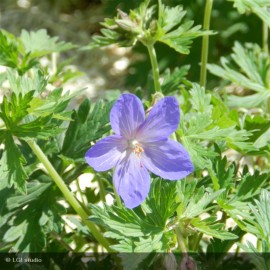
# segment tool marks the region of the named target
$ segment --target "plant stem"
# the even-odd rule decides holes
[[[116,201],[118,207],[121,207],[121,200],[118,194],[117,193],[115,188],[113,184],[113,188]]]
[[[192,248],[193,251],[198,252],[199,248],[200,241],[202,238],[203,234],[202,233],[198,233],[195,237],[193,245],[193,250]]]
[[[96,239],[103,247],[109,251],[111,251],[111,249],[108,242],[103,236],[96,226],[95,224],[88,220],[88,215],[76,199],[73,194],[68,188],[65,184],[63,180],[52,165],[42,150],[34,141],[28,140],[27,142],[30,147],[40,161],[44,166],[48,172],[67,200],[75,211],[81,218]]]
[[[78,179],[77,177],[76,182],[77,189],[79,193],[83,204],[86,205],[87,203],[85,201],[82,190],[81,189],[80,184]]]
[[[262,36],[263,52],[265,52],[268,56],[269,51],[268,46],[268,39],[269,33],[268,24],[264,21],[263,20],[262,32]]]
[[[51,56],[52,62],[51,60],[52,65],[51,63],[52,70],[52,74],[55,75],[57,71],[57,61],[58,53],[54,52],[54,54],[53,52]]]
[[[206,67],[208,58],[209,36],[210,35],[204,35],[202,39],[202,46],[201,61],[200,80],[200,85],[203,87],[207,86],[206,85],[207,71]],[[211,14],[212,10],[213,0],[206,0],[206,2],[204,16],[203,30],[209,30],[210,26],[210,22]]]
[[[152,44],[147,44],[146,47],[147,47],[150,58],[152,68],[153,76],[155,91],[156,92],[162,92],[159,80],[159,69],[156,54],[154,47],[155,46],[151,43]]]
[[[98,185],[99,183],[100,193],[100,197],[103,202],[107,202],[106,201],[105,195],[106,196],[104,185],[102,179],[99,178],[101,177],[97,177]]]
[[[60,235],[59,235],[54,231],[53,231],[50,233],[52,237],[60,243],[66,250],[74,252],[74,250],[62,239]]]
[[[178,244],[180,248],[182,253],[184,254],[182,255],[186,255],[187,254],[187,250],[184,240],[182,236],[182,233],[179,227],[177,226],[176,225],[175,230],[177,237]]]

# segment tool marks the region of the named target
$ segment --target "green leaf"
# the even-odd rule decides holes
[[[0,118],[2,118],[7,128],[11,130],[16,126],[18,125],[18,124],[28,113],[29,104],[33,97],[35,91],[31,91],[24,95],[20,94],[16,97],[15,93],[11,93],[10,102],[5,95],[2,102],[0,106],[1,111],[0,112]]]
[[[20,39],[15,37],[15,36],[8,32],[3,30],[0,30],[0,65],[3,65],[12,68],[17,69],[18,72],[21,76],[23,74],[32,67],[38,64],[38,62],[34,59],[29,59],[29,55],[27,54],[23,54],[23,44],[22,44]]]
[[[31,106],[34,100],[39,100],[39,98],[33,98],[34,90],[27,93],[25,95],[12,93],[9,102],[6,96],[4,96],[2,104],[0,106],[0,118],[2,118],[5,124],[7,130],[11,132],[11,134],[18,137],[31,138],[35,137],[36,138],[46,139],[57,134],[63,130],[58,128],[59,122],[52,123],[51,118],[52,120],[53,116],[56,118],[60,118],[64,116],[67,116],[67,112],[61,113],[66,107],[71,97],[68,94],[61,97],[62,89],[54,91],[50,96],[58,100],[50,106],[50,110],[54,110],[55,115],[49,110],[45,115],[43,107],[43,117],[37,117],[38,114],[35,109]],[[50,103],[50,98],[49,98],[43,101]],[[38,108],[38,109],[40,113],[41,108]]]
[[[250,12],[250,11],[254,13],[262,20],[266,23],[267,23],[270,29],[270,14],[268,10],[267,9],[270,5],[270,4],[268,1],[264,0],[228,0],[234,2],[234,7],[236,7],[237,8],[239,13],[242,14],[246,12]]]
[[[36,32],[32,31],[29,32],[25,30],[22,30],[20,38],[24,46],[24,50],[27,55],[28,53],[31,58],[35,58],[39,57],[55,52],[60,52],[69,50],[75,48],[76,46],[70,43],[66,43],[62,41],[60,42],[58,41],[58,37],[51,37],[47,34],[47,30],[45,29],[41,29],[37,31]]]
[[[44,183],[36,182],[32,182],[27,185],[27,194],[25,195],[16,195],[11,197],[7,199],[7,209],[9,210],[13,210],[19,207],[21,207],[21,208],[33,201],[38,199],[41,194],[51,186],[51,183]]]
[[[33,90],[35,90],[35,96],[42,92],[45,88],[47,84],[47,79],[44,74],[40,69],[32,69],[32,76],[30,77],[26,74],[19,76],[16,71],[17,70],[11,70],[11,69],[7,71],[7,78],[9,82],[11,90],[17,95],[21,94],[24,95],[29,92]]]
[[[163,236],[163,233],[161,233],[145,238],[140,238],[139,241],[135,241],[134,243],[136,247],[135,246],[134,252],[142,253],[146,253],[157,252],[162,250],[162,242],[161,240]]]
[[[226,190],[228,190],[233,186],[236,179],[236,173],[237,173],[236,169],[237,169],[235,164],[232,164],[228,165],[228,161],[226,156],[225,155],[222,159],[221,156],[217,156],[213,162],[213,168],[216,176],[218,180],[218,185],[219,183],[220,188],[226,188]],[[226,193],[225,197],[227,195]]]
[[[107,46],[111,44],[117,44],[120,46],[125,47],[134,46],[143,30],[144,25],[146,24],[146,20],[151,17],[151,8],[147,9],[149,2],[148,0],[142,2],[140,6],[136,9],[130,11],[129,14],[125,13],[118,8],[118,13],[116,17],[112,19],[110,18],[106,18],[103,23],[100,24],[104,27],[100,31],[102,35],[97,35],[93,36],[92,41],[89,46],[84,49],[90,48],[91,49],[93,48]]]
[[[262,116],[258,115],[253,116],[249,115],[247,115],[244,120],[245,120],[244,124],[244,128],[247,130],[252,131],[252,134],[249,139],[253,142],[254,142],[264,133],[270,128],[270,121],[266,118]]]
[[[91,220],[104,227],[108,230],[120,236],[125,237],[141,237],[156,233],[161,231],[162,229],[158,227],[154,227],[147,222],[146,220],[142,220],[134,211],[123,208],[119,208],[115,206],[109,207],[105,205],[103,209],[95,205],[91,204],[91,210],[92,214],[90,218]]]
[[[11,34],[5,31],[1,30],[0,31],[0,65],[7,66],[12,68],[16,68],[18,65],[19,56],[18,45],[17,39]]]
[[[203,35],[208,35],[213,33],[210,31],[200,31],[201,26],[197,26],[193,27],[193,21],[189,21],[182,23],[182,19],[183,19],[186,13],[181,6],[172,7],[168,7],[162,4],[161,0],[159,0],[159,12],[158,25],[159,29],[158,40],[159,41],[166,44],[180,53],[185,54],[189,54],[189,49],[194,39]]]
[[[5,223],[0,225],[4,231],[3,240],[4,242],[12,244],[12,250],[15,252],[43,252],[50,234],[53,231],[60,234],[62,232],[63,222],[61,215],[65,213],[66,209],[57,202],[59,198],[59,192],[48,178],[46,175],[46,182],[40,182],[41,178],[44,180],[45,173],[40,170],[29,176],[29,181],[27,184],[27,190],[26,195],[22,196],[17,190],[16,193],[13,189],[5,190],[5,193],[9,192],[9,195],[4,202],[3,209],[1,216],[1,224],[4,216]],[[19,230],[21,234],[16,234],[17,230]]]
[[[159,226],[165,228],[168,219],[170,219],[174,214],[177,208],[178,204],[175,199],[176,197],[176,182],[168,181],[157,178],[152,181],[151,188],[150,192],[145,203],[142,204],[142,207],[145,213],[147,213],[147,220],[151,221],[155,226]]]
[[[190,101],[193,108],[195,110],[202,113],[205,112],[211,112],[212,108],[212,105],[210,105],[211,99],[211,94],[208,94],[206,93],[204,88],[199,86],[198,84],[193,84],[193,86],[191,90],[190,91],[191,99]]]
[[[47,117],[49,115],[57,119],[61,119],[61,116],[65,118],[69,112],[64,111],[72,98],[73,98],[84,91],[85,89],[78,90],[73,93],[67,92],[63,94],[63,89],[61,88],[57,88],[52,91],[49,94],[46,98],[36,97],[33,98],[30,103],[30,107],[28,110],[29,114],[31,114],[37,116]]]
[[[123,270],[137,270],[139,266],[149,255],[148,253],[130,253],[131,251],[127,253],[127,251],[118,251],[121,253],[118,255],[121,259],[121,261],[123,266]],[[129,243],[129,246],[132,246],[133,243]],[[117,246],[118,245],[114,245],[113,247]]]
[[[260,193],[262,187],[266,181],[268,176],[267,174],[261,174],[257,171],[255,171],[253,175],[247,174],[246,174],[243,176],[237,189],[237,191],[235,195],[235,200],[240,200],[242,201],[247,200],[254,197]]]
[[[119,252],[120,253],[120,257],[123,254],[132,254],[133,250],[133,241],[131,239],[125,238],[127,239],[120,240],[118,244],[112,245],[112,247],[114,250]],[[108,237],[110,237],[109,234]],[[114,238],[113,236],[112,238]],[[129,257],[128,255],[127,257]]]
[[[266,54],[262,50],[258,45],[247,43],[244,48],[240,43],[236,42],[234,46],[233,51],[234,52],[231,56],[232,61],[223,57],[221,59],[221,63],[222,67],[213,64],[209,64],[208,67],[209,71],[213,74],[224,79],[228,80],[233,83],[246,89],[251,90],[257,92],[257,93],[241,97],[230,95],[228,98],[229,105],[236,107],[244,107],[249,108],[258,106],[262,104],[270,96],[269,91],[269,81],[267,77],[270,69],[270,61]]]
[[[63,130],[63,129],[58,127],[57,123],[52,124],[51,122],[50,124],[52,117],[50,116],[46,117],[42,117],[44,118],[39,117],[28,123],[23,124],[13,127],[12,130],[13,135],[24,139],[35,138],[43,139],[47,139],[56,135],[64,131]]]
[[[245,220],[245,223],[250,226],[247,226],[247,230],[254,234],[258,237],[265,240],[268,244],[268,245],[270,249],[270,219],[269,215],[270,209],[270,193],[267,189],[262,189],[261,192],[259,200],[254,200],[255,204],[256,205],[254,205],[250,203],[249,206],[250,209],[255,218],[255,220]]]
[[[186,14],[186,11],[183,11],[183,7],[182,6],[168,7],[162,4],[161,0],[159,0],[159,23],[161,28],[166,32],[168,32],[179,25]]]
[[[263,249],[259,250],[249,241],[247,241],[246,245],[239,243],[238,246],[246,252],[248,256],[247,257],[254,265],[257,269],[262,270],[269,270],[269,266],[270,260],[268,255],[270,250],[267,246],[268,243],[265,243],[265,241],[262,241],[262,248]]]
[[[211,149],[210,145],[215,142],[219,141],[224,142],[230,147],[243,152],[258,150],[252,142],[248,141],[249,137],[252,135],[251,131],[247,131],[237,126],[238,116],[236,121],[232,112],[230,112],[226,106],[216,97],[211,94],[206,92],[205,89],[196,84],[192,84],[192,87],[190,91],[190,98],[186,101],[190,103],[190,109],[186,114],[182,115],[180,124],[181,126],[176,133],[179,138],[190,153],[192,160],[195,166],[202,169],[208,167],[209,163],[209,160],[216,156],[216,153]]]
[[[97,102],[92,108],[89,100],[85,99],[83,103],[80,106],[77,112],[75,110],[72,115],[72,119],[66,132],[65,137],[63,144],[62,151],[63,155],[75,159],[84,157],[85,152],[90,148],[90,143],[101,138],[104,134],[110,130],[109,121],[109,112],[111,108],[113,103],[111,102],[103,103],[105,102]]]
[[[194,39],[203,35],[208,35],[212,33],[210,31],[206,31],[204,32],[200,31],[201,26],[196,26],[192,28],[193,22],[192,20],[181,25],[178,29],[168,33],[163,36],[158,41],[164,43],[178,52],[182,54],[189,54],[190,52],[189,48],[190,48],[192,44]]]
[[[182,218],[191,219],[213,208],[215,206],[211,203],[220,196],[224,191],[224,189],[219,190],[214,192],[212,191],[208,192],[202,187],[196,190],[196,194],[190,194],[190,198],[188,199],[183,197],[187,197],[183,191],[183,186],[187,184],[182,181],[178,191],[179,196],[182,201],[182,205],[181,208],[183,209],[181,215]]]
[[[8,242],[12,242],[16,240],[22,236],[26,231],[27,226],[25,221],[17,226],[10,227],[10,229],[6,231],[5,235],[4,233],[3,241]]]
[[[212,218],[208,218],[203,220],[201,220],[198,218],[193,218],[191,222],[191,223],[196,229],[197,230],[209,236],[210,236],[223,240],[227,240],[236,239],[239,237],[238,236],[230,232],[223,230],[222,231],[223,224],[214,223],[212,220]]]
[[[27,175],[23,166],[25,162],[25,160],[19,149],[15,143],[13,139],[11,134],[7,131],[5,138],[5,147],[6,147],[5,151],[7,166],[8,172],[7,170],[8,181],[10,186],[13,185],[17,188],[20,192],[25,193],[26,189],[25,182],[27,178]]]
[[[167,95],[177,90],[178,90],[179,85],[184,81],[190,67],[191,66],[188,65],[184,66],[180,67],[182,68],[177,68],[171,73],[169,69],[166,69],[164,74],[163,77],[163,81],[161,86],[163,95],[164,94]]]
[[[268,91],[264,91],[266,92],[262,92],[254,94],[247,96],[243,96],[243,97],[232,95],[228,96],[228,104],[232,107],[237,108],[241,107],[248,108],[255,108],[261,106],[270,96],[270,92]]]

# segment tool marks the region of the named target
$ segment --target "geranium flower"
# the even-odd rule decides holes
[[[122,94],[111,109],[110,116],[110,120],[111,126],[115,134],[100,140],[92,147],[87,152],[85,157],[88,164],[97,171],[106,171],[114,167],[113,182],[117,193],[121,196],[127,208],[133,208],[141,204],[148,194],[150,187],[150,178],[149,171],[165,179],[172,180],[178,180],[184,178],[194,170],[190,157],[188,153],[181,144],[168,137],[177,129],[180,119],[180,114],[178,102],[175,97],[166,97],[158,101],[151,110],[146,119],[143,106],[139,99],[134,94]]]

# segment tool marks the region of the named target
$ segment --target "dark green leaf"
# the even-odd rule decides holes
[[[168,219],[172,218],[177,208],[178,204],[176,201],[176,181],[172,182],[173,181],[168,181],[157,178],[152,181],[151,188],[150,192],[145,203],[141,206],[147,214],[147,219],[151,221],[155,226],[159,226],[165,228]]]
[[[62,153],[68,157],[75,158],[82,158],[86,152],[90,147],[90,143],[101,138],[104,134],[110,130],[109,121],[109,112],[112,106],[112,102],[105,103],[101,102],[96,103],[92,109],[89,100],[85,100],[80,106],[78,112],[74,111],[72,115],[72,119],[67,130],[63,144]]]
[[[19,149],[15,143],[11,134],[7,132],[5,138],[5,144],[6,148],[5,152],[7,165],[8,172],[7,173],[9,185],[15,185],[16,188],[21,192],[25,193],[26,189],[25,182],[27,178],[27,176],[24,168],[23,165],[25,162],[24,156],[20,153]]]
[[[171,73],[169,69],[166,70],[164,75],[163,76],[163,81],[161,86],[163,94],[169,94],[177,90],[181,82],[183,82],[183,81],[188,73],[188,71],[190,68],[190,66],[182,66],[181,68],[177,68]]]
[[[32,32],[34,31],[29,32],[23,29],[20,38],[24,46],[24,49],[25,53],[30,53],[30,57],[33,58],[40,57],[53,52],[57,52],[66,51],[75,48],[76,46],[70,43],[60,42],[58,41],[58,37],[51,37],[47,34],[47,30],[43,29],[41,29],[35,32]]]
[[[8,32],[1,30],[0,33],[0,65],[7,66],[12,68],[16,68],[18,65],[19,56],[18,47],[18,43],[16,39],[13,35],[8,33]]]

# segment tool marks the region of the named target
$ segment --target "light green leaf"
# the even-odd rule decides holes
[[[246,12],[250,12],[250,11],[254,13],[262,20],[266,23],[267,23],[270,29],[270,14],[268,10],[267,11],[267,7],[270,7],[270,5],[269,1],[265,0],[228,0],[234,2],[234,7],[236,7],[237,8],[239,13],[242,14]]]
[[[83,157],[85,153],[90,146],[90,142],[94,141],[100,138],[107,132],[110,130],[109,121],[109,112],[112,106],[113,102],[98,102],[94,105],[91,106],[90,100],[85,99],[83,103],[80,106],[77,112],[75,110],[72,115],[72,119],[66,132],[65,138],[63,144],[62,153],[68,157],[77,158]]]
[[[161,86],[163,95],[164,94],[169,94],[177,90],[180,84],[185,78],[188,73],[188,71],[190,68],[189,64],[185,66],[180,67],[182,68],[177,68],[171,73],[169,69],[166,69],[163,75],[163,81]]]
[[[217,65],[213,64],[209,64],[208,67],[209,71],[213,74],[224,79],[228,80],[232,83],[245,89],[251,90],[257,92],[257,93],[241,97],[238,97],[231,94],[228,98],[228,102],[230,106],[237,107],[245,107],[247,108],[256,107],[262,104],[267,100],[270,95],[270,88],[268,76],[270,68],[270,60],[267,56],[261,49],[258,45],[248,43],[243,46],[240,43],[236,42],[233,49],[234,52],[231,56],[232,61],[223,57],[221,59],[221,67]]]
[[[129,237],[140,237],[159,232],[163,229],[162,228],[154,227],[145,220],[142,220],[134,211],[124,208],[119,208],[115,206],[111,207],[104,205],[104,209],[101,208],[95,205],[91,204],[91,208],[92,214],[90,218],[93,221],[109,230],[122,236]]]
[[[41,93],[45,88],[47,84],[47,79],[41,70],[37,69],[32,69],[32,75],[30,78],[28,74],[25,74],[21,76],[20,77],[16,71],[16,70],[9,69],[7,72],[7,78],[9,82],[11,91],[15,93],[17,95],[21,93],[23,95],[33,90],[35,91],[35,96]]]
[[[8,181],[10,186],[13,185],[17,188],[20,192],[25,193],[26,189],[25,180],[26,182],[27,176],[27,175],[23,166],[25,162],[25,160],[19,149],[15,143],[13,139],[11,134],[7,132],[6,135],[5,140],[5,144],[6,150],[5,148],[7,166],[8,170]]]
[[[182,218],[185,218],[190,219],[199,215],[205,212],[214,207],[215,206],[211,205],[213,201],[217,199],[225,190],[226,189],[222,189],[214,192],[209,193],[202,187],[196,191],[196,195],[190,196],[189,201],[185,207],[184,211],[181,215]]]
[[[212,221],[211,219],[207,219],[201,220],[199,218],[196,218],[192,219],[191,223],[196,229],[197,230],[209,236],[211,236],[222,240],[226,240],[237,239],[238,237],[238,236],[234,234],[227,231],[223,230],[222,229],[223,224],[215,224],[210,221]]]
[[[142,204],[142,208],[147,215],[147,220],[153,224],[153,226],[160,226],[161,228],[165,228],[168,219],[170,219],[174,214],[177,208],[178,204],[175,199],[176,197],[176,182],[168,181],[161,179],[157,178],[152,181],[151,189],[146,201]]]
[[[75,48],[76,46],[70,43],[66,43],[62,41],[60,42],[58,41],[58,37],[51,37],[47,34],[47,30],[43,29],[41,29],[37,31],[36,32],[23,30],[22,31],[20,38],[24,46],[25,53],[30,53],[31,58],[33,58],[40,57],[53,52],[60,52],[69,50]]]
[[[250,202],[249,207],[253,214],[255,218],[255,220],[254,221],[250,220],[246,220],[246,224],[251,226],[247,228],[251,228],[252,232],[256,234],[259,238],[263,239],[267,242],[270,243],[270,219],[269,215],[270,211],[270,193],[267,189],[262,189],[259,200],[254,200],[255,204],[256,205],[252,205]]]
[[[203,35],[208,35],[213,33],[210,31],[200,31],[201,26],[197,26],[193,27],[193,21],[189,21],[182,23],[182,21],[186,13],[181,6],[169,7],[162,4],[161,0],[159,0],[158,28],[159,28],[157,37],[158,37],[157,41],[161,42],[166,44],[178,52],[184,54],[189,54],[189,49],[194,39]]]
[[[150,236],[147,238],[139,238],[139,241],[135,241],[134,243],[136,247],[135,246],[134,252],[142,253],[146,253],[157,252],[162,250],[162,244],[161,240],[164,234],[160,233],[152,236]]]

